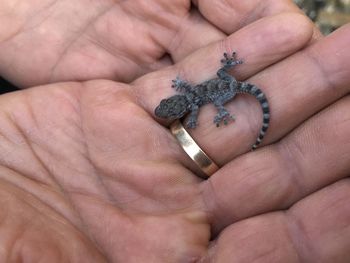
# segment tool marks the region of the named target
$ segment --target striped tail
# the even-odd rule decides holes
[[[255,143],[252,147],[252,150],[255,150],[262,141],[265,135],[267,130],[268,130],[270,118],[270,111],[268,102],[266,97],[264,93],[257,87],[251,84],[244,82],[238,82],[237,93],[247,93],[254,96],[259,102],[261,106],[263,113],[263,122],[262,127],[260,130],[258,138],[257,138]]]

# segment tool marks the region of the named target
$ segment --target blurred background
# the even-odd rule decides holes
[[[327,35],[339,27],[347,23],[350,23],[350,0],[294,0],[295,3],[316,23],[319,27],[323,34]]]
[[[350,0],[294,0],[295,3],[315,22],[322,32],[326,35],[330,33],[342,25],[350,22]],[[8,92],[17,90],[17,88],[13,85],[0,76],[0,94]]]

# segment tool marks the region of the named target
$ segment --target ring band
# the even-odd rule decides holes
[[[181,146],[184,150],[189,156],[197,165],[207,177],[209,177],[216,172],[219,168],[215,163],[197,144],[183,126],[179,120],[175,120],[170,126],[170,130],[171,132],[179,142]]]

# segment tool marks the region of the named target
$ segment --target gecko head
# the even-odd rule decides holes
[[[185,95],[175,95],[171,97],[166,99],[162,100],[155,110],[155,114],[157,117],[169,119],[173,120],[174,119],[178,119],[184,116],[189,110],[190,103],[189,102]]]

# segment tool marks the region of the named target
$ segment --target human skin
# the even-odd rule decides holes
[[[124,82],[129,82],[144,74],[176,63],[194,51],[213,42],[221,40],[243,27],[261,18],[282,13],[301,13],[290,1],[284,0],[262,1],[258,0],[242,1],[216,1],[214,7],[209,0],[195,1],[199,11],[191,7],[191,2],[187,0],[134,0],[130,1],[98,0],[89,1],[85,0],[47,0],[13,1],[8,0],[0,2],[0,74],[19,87],[28,87],[62,81],[80,81],[98,79],[106,79]]]
[[[130,84],[105,80],[95,80],[84,82],[69,82],[46,85],[0,96],[0,191],[1,199],[0,222],[1,262],[219,262],[346,262],[349,257],[350,221],[349,199],[350,141],[350,97],[350,55],[347,50],[350,37],[350,27],[346,26],[329,37],[310,43],[314,29],[304,17],[296,14],[272,15],[250,24],[221,41],[207,45],[188,55],[173,66],[153,71],[135,80]],[[238,97],[227,106],[237,117],[235,124],[217,129],[211,122],[215,109],[209,105],[201,111],[198,129],[190,131],[192,136],[222,168],[205,182],[195,175],[198,171],[166,128],[168,124],[156,119],[152,112],[161,99],[175,93],[170,87],[171,81],[178,74],[196,83],[213,76],[219,66],[222,53],[233,46],[245,63],[234,70],[234,75],[257,85],[267,94],[271,107],[271,128],[262,147],[254,152],[248,151],[261,122],[261,113],[255,100],[245,96]]]

